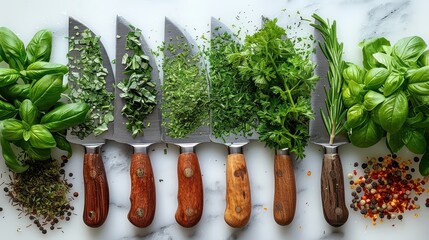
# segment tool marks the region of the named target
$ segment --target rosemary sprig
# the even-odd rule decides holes
[[[319,46],[327,60],[329,65],[328,77],[329,89],[325,88],[326,99],[324,100],[328,115],[321,108],[321,115],[325,126],[330,136],[329,144],[334,144],[335,137],[344,130],[344,120],[346,113],[342,100],[341,92],[343,83],[342,73],[345,65],[345,63],[342,59],[343,47],[343,43],[338,42],[336,31],[336,21],[331,25],[315,13],[311,16],[319,22],[316,24],[310,24],[319,31],[324,40],[324,44],[319,41]]]

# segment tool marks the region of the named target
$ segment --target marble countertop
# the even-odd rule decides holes
[[[248,225],[240,229],[228,227],[223,218],[225,203],[225,167],[227,152],[226,146],[213,143],[202,143],[196,147],[203,177],[204,193],[204,209],[202,219],[197,226],[187,229],[177,224],[174,217],[177,204],[177,159],[179,148],[171,144],[160,143],[152,145],[149,150],[155,177],[157,199],[155,219],[148,228],[138,229],[128,222],[127,215],[130,205],[129,198],[130,182],[129,171],[131,147],[111,141],[103,146],[103,155],[110,188],[110,209],[108,217],[103,226],[95,229],[87,227],[82,221],[83,201],[83,188],[82,165],[83,148],[73,144],[74,155],[66,166],[66,171],[75,173],[70,181],[74,185],[73,190],[80,194],[73,202],[75,213],[69,222],[61,222],[61,230],[48,231],[44,236],[34,227],[26,227],[32,222],[26,217],[20,216],[4,194],[0,192],[0,232],[3,239],[80,239],[84,240],[97,239],[109,240],[124,239],[205,239],[209,240],[238,239],[298,239],[302,240],[325,239],[402,239],[406,238],[425,239],[425,230],[429,223],[429,207],[405,213],[402,221],[397,219],[373,225],[359,213],[351,210],[347,223],[340,228],[333,228],[325,222],[321,208],[320,185],[322,150],[319,146],[311,144],[306,148],[306,159],[294,162],[297,188],[297,205],[295,219],[289,226],[278,226],[273,219],[273,192],[274,186],[273,167],[274,151],[264,147],[263,143],[253,141],[244,147],[252,193],[252,214]],[[120,15],[141,29],[153,47],[159,45],[163,34],[163,23],[166,16],[184,27],[195,37],[209,31],[210,16],[219,17],[227,26],[238,22],[253,32],[255,24],[260,22],[260,16],[286,18],[288,13],[299,12],[309,19],[313,12],[331,20],[337,20],[339,40],[344,42],[345,60],[361,62],[360,50],[357,45],[363,39],[378,36],[384,36],[394,42],[402,37],[418,35],[429,42],[429,30],[425,19],[429,5],[427,1],[377,0],[324,0],[320,1],[300,0],[238,0],[234,1],[172,0],[155,1],[145,0],[94,0],[90,1],[44,0],[37,1],[21,0],[3,3],[0,15],[0,25],[10,28],[27,42],[38,29],[47,28],[54,32],[54,44],[53,61],[66,63],[67,39],[67,21],[69,16],[75,17],[99,34],[110,56],[114,56],[116,14]],[[345,175],[353,171],[355,162],[361,163],[369,157],[376,157],[389,154],[383,141],[368,149],[359,149],[349,144],[339,147]],[[9,181],[6,165],[0,160],[1,183]],[[351,202],[351,190],[346,183],[345,194],[347,203]],[[412,154],[403,149],[398,155],[404,158],[413,158]],[[429,193],[424,193],[419,201],[422,206]]]

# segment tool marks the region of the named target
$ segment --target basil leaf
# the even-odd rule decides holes
[[[41,78],[46,75],[52,75],[54,74],[63,75],[68,72],[68,67],[64,65],[46,62],[37,62],[30,64],[26,70],[22,71],[21,72],[22,75],[28,78],[33,80],[37,80]]]
[[[356,128],[364,123],[368,117],[368,113],[362,105],[358,104],[355,105],[348,109],[347,114],[347,118],[346,125],[348,129]]]
[[[378,114],[380,124],[385,131],[392,133],[396,132],[402,127],[406,120],[408,115],[408,101],[406,95],[401,91],[394,94],[385,99],[385,102],[381,103],[380,108]]]
[[[349,138],[353,145],[363,148],[369,147],[377,143],[383,136],[384,132],[382,128],[378,125],[371,119],[369,119],[366,123],[357,128],[355,128],[351,130],[351,134],[349,134]]]
[[[423,39],[421,37],[415,36],[411,36],[413,37],[408,37],[400,39],[393,47],[393,54],[397,56],[400,59],[404,61],[416,62],[420,56],[425,50],[427,46]]]
[[[391,66],[392,61],[392,57],[389,55],[385,53],[383,53],[377,52],[379,53],[374,53],[373,56],[376,60],[377,62],[381,64],[385,67],[389,69]]]
[[[361,94],[363,92],[363,88],[362,84],[360,84],[352,80],[350,81],[349,82],[348,87],[349,87],[351,95],[353,96],[357,96]]]
[[[11,104],[0,100],[0,120],[4,120],[6,119],[13,118],[15,117],[17,113],[17,109]]]
[[[2,87],[10,85],[16,82],[20,77],[20,75],[18,71],[14,69],[10,69],[0,68],[0,87]]]
[[[354,80],[356,83],[363,83],[364,71],[363,69],[356,65],[351,63],[349,63],[347,68],[343,70],[343,76],[346,81]]]
[[[426,151],[423,155],[420,161],[419,166],[419,171],[422,176],[428,176],[429,174],[429,151]]]
[[[415,94],[422,95],[429,95],[429,66],[426,66],[421,68],[409,70],[407,73],[408,83],[408,90],[413,93]]]
[[[370,90],[365,94],[364,99],[363,105],[367,111],[371,111],[381,103],[385,100],[385,99],[384,95],[374,91]]]
[[[33,103],[36,106],[41,110],[45,110],[50,108],[52,106],[59,100],[61,96],[62,89],[63,75],[46,75],[31,86],[29,93],[29,98]]]
[[[365,40],[359,44],[362,48],[363,58],[363,62],[364,68],[369,70],[373,68],[380,67],[381,65],[373,55],[375,53],[379,52],[383,52],[383,46],[390,46],[390,43],[387,39],[383,38],[372,38],[374,39]]]
[[[85,121],[87,114],[89,110],[89,105],[84,103],[80,102],[76,103],[65,104],[55,108],[43,116],[40,122],[42,124],[48,129],[52,132],[60,131],[79,124]]]
[[[14,119],[7,119],[3,121],[2,137],[6,139],[7,140],[12,141],[17,140],[21,140],[23,137],[24,127],[22,122],[18,120]]]
[[[420,126],[419,122],[420,123],[423,123],[424,122],[423,118],[423,114],[422,112],[418,112],[415,116],[411,117],[408,117],[406,122],[407,122],[408,126],[409,125],[419,124],[419,127],[427,127],[425,126]]]
[[[26,122],[27,124],[32,125],[35,123],[37,116],[39,112],[38,110],[28,98],[21,103],[19,110],[19,113],[22,120]]]
[[[419,130],[413,129],[406,129],[403,135],[402,139],[406,147],[412,152],[416,154],[423,154],[426,150],[426,140],[424,134],[424,130],[423,132]]]
[[[27,54],[27,60],[28,64],[34,63],[35,62],[42,61],[49,62],[51,53],[52,43],[52,32],[49,31],[45,29],[37,32],[30,41],[27,46],[26,52]]]
[[[44,126],[40,124],[35,125],[31,126],[30,132],[30,136],[29,141],[31,146],[35,148],[45,149],[46,148],[52,148],[56,146],[56,142],[54,138],[48,129]]]
[[[380,119],[379,115],[380,117],[379,111],[380,113],[380,106],[382,105],[378,104],[380,105],[376,105],[378,106],[374,108],[372,112],[371,110],[371,118],[374,122],[375,123],[379,125],[380,125]]]
[[[5,62],[9,64],[9,67],[19,71],[25,69],[26,57],[26,53],[25,48],[23,42],[19,39],[17,35],[7,28],[3,27],[0,27],[0,55]]]
[[[362,97],[360,94],[356,96],[357,95],[352,95],[351,91],[349,87],[345,87],[345,85],[342,86],[344,86],[342,92],[342,98],[344,105],[348,108],[358,103],[361,103],[362,99]]]
[[[427,51],[423,52],[423,54],[419,57],[418,62],[420,65],[421,66],[429,66],[429,50],[425,50]]]
[[[370,69],[365,75],[364,79],[365,89],[377,90],[379,88],[384,84],[390,73],[390,71],[385,68],[372,68],[374,69]]]
[[[383,92],[386,97],[389,96],[397,91],[402,85],[405,81],[405,77],[394,72],[392,72],[387,78],[384,84]]]
[[[41,161],[46,160],[51,158],[51,149],[49,148],[45,148],[43,149],[32,147],[29,142],[27,142],[22,140],[17,142],[16,141],[16,145],[23,149],[29,156],[30,159],[35,160]]]
[[[56,144],[56,147],[60,149],[60,150],[67,151],[67,156],[70,158],[72,155],[72,149],[71,145],[67,139],[62,135],[58,133],[54,133],[53,136],[55,140]]]
[[[15,100],[19,100],[22,101],[28,97],[30,86],[30,84],[15,84],[11,85],[0,88],[0,95],[9,101],[12,102]]]
[[[0,137],[1,146],[2,150],[2,155],[5,161],[7,167],[14,172],[19,173],[25,172],[28,169],[29,165],[22,165],[22,164],[17,158],[10,145],[9,141],[2,137]]]
[[[386,138],[386,143],[389,149],[392,153],[396,153],[400,151],[404,145],[404,143],[402,139],[402,134],[400,130],[399,132],[393,133],[387,133]]]

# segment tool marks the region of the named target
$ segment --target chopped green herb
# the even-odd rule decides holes
[[[164,48],[171,53],[171,57],[165,57],[163,62],[164,78],[162,89],[163,97],[162,106],[163,124],[167,129],[167,135],[173,138],[184,138],[201,126],[208,124],[208,106],[209,102],[208,95],[208,85],[204,69],[201,65],[200,58],[202,53],[192,54],[189,46],[180,39],[177,39],[178,43],[176,48],[170,43],[165,43]]]
[[[134,30],[129,32],[127,36],[126,47],[127,50],[131,50],[131,55],[125,53],[122,59],[122,63],[125,67],[125,72],[123,73],[129,77],[124,79],[116,86],[123,92],[119,96],[125,100],[125,105],[121,111],[123,116],[127,117],[126,127],[132,134],[133,137],[144,134],[144,128],[149,127],[150,123],[145,124],[144,120],[152,113],[156,106],[157,102],[156,98],[157,92],[156,85],[154,81],[151,77],[152,68],[149,63],[149,58],[143,51],[140,44],[141,30],[132,26],[129,26]]]
[[[68,79],[71,84],[74,85],[69,95],[72,102],[84,102],[90,105],[90,116],[87,121],[75,127],[73,127],[71,133],[81,138],[83,138],[91,134],[98,135],[108,130],[108,123],[113,121],[113,104],[114,94],[106,90],[106,77],[108,73],[102,62],[101,49],[99,36],[93,36],[89,29],[85,30],[76,35],[74,39],[69,38],[69,53],[75,51],[79,51],[79,57],[75,58],[68,55],[70,72]]]

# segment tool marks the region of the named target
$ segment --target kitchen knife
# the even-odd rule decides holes
[[[178,205],[175,217],[177,222],[184,227],[191,227],[196,225],[201,218],[203,209],[203,192],[201,171],[196,153],[194,151],[194,147],[198,144],[204,142],[209,142],[209,130],[208,126],[200,126],[197,130],[190,134],[185,138],[171,138],[168,134],[168,129],[164,128],[163,131],[163,140],[167,143],[174,143],[180,147],[180,153],[178,157],[177,173],[178,175],[178,192],[177,196],[178,200]],[[165,20],[165,42],[166,46],[170,46],[175,49],[175,53],[168,51],[169,47],[165,47],[164,52],[164,57],[173,58],[182,51],[184,45],[188,45],[193,55],[197,52],[197,47],[191,38],[184,32],[183,32],[167,18]],[[168,119],[164,119],[163,121],[168,121]]]
[[[214,142],[224,144],[228,147],[228,155],[226,165],[226,206],[224,214],[224,220],[229,226],[237,228],[244,227],[249,221],[251,214],[251,192],[249,178],[244,155],[241,148],[250,141],[243,135],[231,134],[228,136],[224,136],[220,138],[215,137],[211,130],[210,139]],[[232,36],[233,41],[238,41],[227,27],[221,22],[215,18],[211,17],[211,38],[213,39],[226,33]],[[213,88],[211,84],[209,88]],[[232,119],[235,116],[231,116]]]
[[[98,136],[90,135],[81,140],[77,136],[67,133],[67,139],[71,142],[85,146],[85,150],[83,166],[84,188],[84,206],[83,219],[85,224],[91,227],[99,227],[104,223],[107,217],[109,208],[109,188],[101,152],[101,146],[105,143],[105,139],[113,134],[112,124],[109,124],[109,130],[106,132]],[[100,42],[103,67],[107,69],[106,84],[107,91],[113,92],[114,78],[112,68],[110,64],[109,58],[101,42]],[[80,38],[81,32],[89,28],[71,17],[69,19],[69,40],[74,39],[75,42]],[[79,70],[84,67],[72,59],[81,59],[80,52],[76,50],[69,51],[69,58],[70,74],[80,74]],[[71,88],[77,88],[79,87],[71,83]],[[78,43],[75,43],[76,47],[80,47]],[[96,35],[92,32],[91,32],[94,37]]]
[[[296,205],[296,182],[295,178],[293,162],[289,152],[288,147],[283,149],[276,149],[275,153],[274,162],[274,179],[275,181],[274,190],[273,213],[275,221],[280,225],[284,226],[290,224],[293,220],[295,215]],[[269,19],[262,15],[262,27]]]
[[[150,49],[143,36],[140,36],[140,43],[144,54],[149,57],[149,63],[152,68],[151,81],[155,82],[158,91],[157,98],[157,105],[152,112],[146,119],[142,119],[145,127],[143,135],[138,135],[133,139],[132,134],[126,127],[127,118],[123,116],[121,111],[125,104],[125,100],[119,96],[122,92],[117,86],[115,90],[115,115],[113,140],[123,143],[131,145],[134,151],[131,157],[130,169],[131,185],[131,192],[130,197],[131,207],[128,214],[128,218],[131,223],[138,227],[146,227],[150,225],[154,219],[156,204],[156,196],[154,176],[150,159],[147,150],[150,145],[161,141],[161,114],[159,106],[160,101],[159,76],[155,58],[152,54]],[[118,16],[117,19],[116,62],[116,85],[129,76],[125,75],[125,65],[119,62],[125,54],[132,55],[132,50],[126,49],[127,39],[128,33],[134,31],[129,23],[123,18]]]
[[[340,156],[338,152],[338,147],[349,142],[344,132],[336,136],[334,143],[330,143],[330,137],[326,129],[321,115],[321,111],[327,111],[325,105],[326,97],[326,93],[329,88],[329,83],[327,77],[329,67],[327,61],[323,55],[320,47],[318,47],[316,57],[317,64],[316,73],[320,78],[312,95],[312,107],[315,114],[315,119],[310,122],[310,141],[323,147],[324,151],[321,173],[321,192],[323,212],[326,222],[335,227],[338,227],[344,224],[348,218],[348,211],[345,204],[343,171]],[[321,42],[324,41],[322,37],[318,31],[315,31],[315,39]]]

